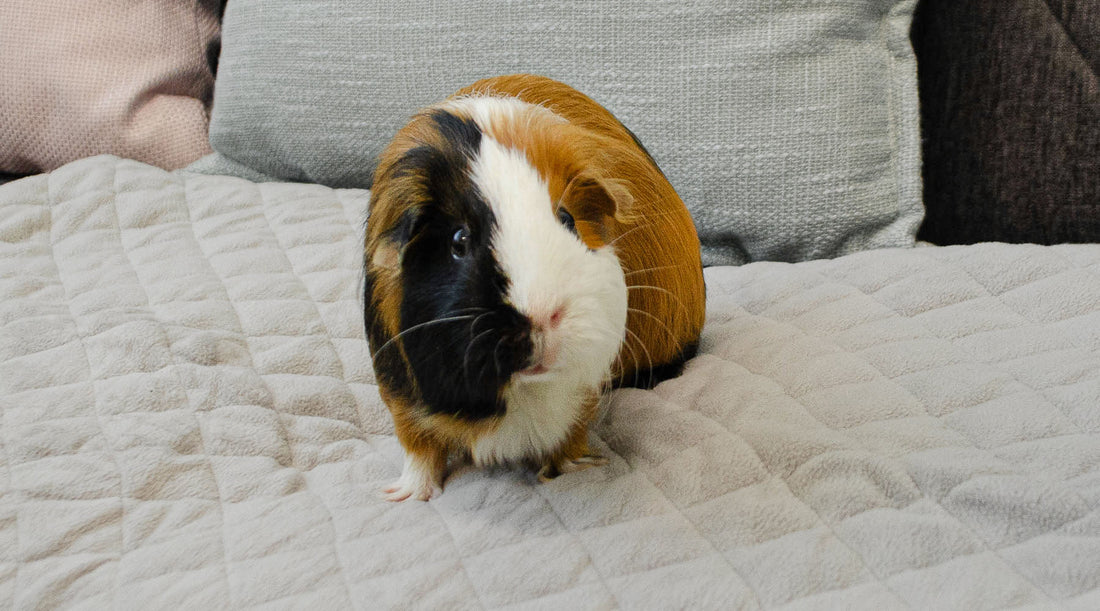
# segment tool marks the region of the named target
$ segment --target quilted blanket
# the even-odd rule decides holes
[[[625,389],[612,394],[592,435],[610,464],[539,485],[531,472],[461,469],[451,475],[442,496],[427,503],[387,504],[378,490],[401,472],[401,454],[372,378],[359,307],[360,237],[368,192],[172,173],[110,157],[97,157],[0,187],[0,605],[11,608],[645,608],[911,608],[974,609],[1018,606],[1100,609],[1100,245],[1046,247],[1002,244],[864,252],[834,260],[707,269],[709,315],[700,352],[682,376],[648,391]]]

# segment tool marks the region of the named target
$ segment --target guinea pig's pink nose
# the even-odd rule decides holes
[[[565,315],[565,305],[558,305],[553,307],[534,309],[529,316],[534,327],[541,330],[551,330],[559,327]]]
[[[555,328],[559,326],[564,316],[564,306],[560,306],[554,310],[549,318],[549,324],[550,328]]]

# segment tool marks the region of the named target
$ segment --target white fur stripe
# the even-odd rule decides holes
[[[486,134],[475,159],[471,161],[471,177],[494,214],[498,225],[490,241],[495,258],[509,281],[507,301],[528,318],[537,313],[543,317],[564,306],[562,321],[556,328],[535,329],[535,345],[548,347],[547,354],[556,355],[547,373],[531,376],[517,375],[504,391],[508,411],[496,432],[481,439],[473,450],[474,461],[481,464],[544,456],[555,450],[582,415],[582,401],[606,379],[625,332],[627,292],[621,268],[610,246],[593,253],[573,233],[560,224],[545,181],[527,159],[524,152],[507,148]],[[500,98],[467,98],[455,101],[483,127],[516,116],[518,100],[505,101]]]

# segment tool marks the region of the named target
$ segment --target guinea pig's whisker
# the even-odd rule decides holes
[[[634,232],[647,227],[649,227],[653,224],[647,223],[638,225],[618,236],[614,239],[607,243],[607,246],[611,246],[620,240]]]
[[[491,368],[489,367],[496,367],[492,364],[493,361],[486,360],[486,362],[479,368],[478,373],[478,377],[484,376],[486,372]]]
[[[629,230],[618,236],[615,239],[608,243],[608,245],[612,245],[616,242],[630,234],[641,229],[655,226],[655,223],[639,223]],[[654,217],[671,216],[671,213],[649,213],[647,217]]]
[[[637,335],[628,329],[627,328],[627,333],[631,336],[638,342],[638,346],[642,349],[646,356],[649,369],[652,369],[653,365],[652,357],[645,345]],[[638,384],[638,371],[636,368],[634,383]]]
[[[690,318],[690,313],[679,297],[672,292],[664,288],[650,285],[629,285],[626,290],[641,289],[646,289],[658,291],[666,294],[674,300],[677,305],[682,309],[685,314]]]
[[[630,345],[629,341],[626,341],[630,338],[624,338],[623,345],[631,354],[632,359],[636,362],[638,357],[636,352]],[[623,363],[622,353],[616,354],[616,361],[617,369],[621,370]],[[637,380],[637,371],[635,371],[635,384]]]
[[[380,347],[372,353],[371,358],[373,360],[386,348],[404,336],[414,331],[433,325],[475,318],[473,314],[468,315],[453,316],[435,319],[415,325],[399,333],[387,341]]]
[[[495,374],[499,377],[501,374],[501,369],[498,354],[499,349],[504,341],[503,335],[498,341],[495,346],[493,350],[493,358],[494,370]]]
[[[471,335],[476,331],[476,327],[479,321],[484,317],[493,314],[492,310],[489,310],[485,308],[479,308],[486,311],[478,316],[476,317],[470,326]]]
[[[444,316],[453,316],[484,313],[479,315],[483,316],[492,312],[488,308],[480,307],[469,307],[447,312]]]
[[[680,268],[687,267],[683,265],[666,265],[664,266],[658,266],[636,270],[624,273],[624,277],[629,277],[633,275],[645,273],[659,270]]]
[[[654,315],[636,308],[631,308],[627,307],[628,312],[635,312],[647,316],[652,319],[664,330],[671,336],[674,342],[679,338],[675,335],[671,330],[661,319]]]
[[[489,329],[474,337],[467,346],[463,361],[463,373],[466,379],[469,380],[469,360],[472,348],[477,341],[483,337],[493,332],[493,329]]]

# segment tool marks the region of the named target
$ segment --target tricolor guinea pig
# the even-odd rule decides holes
[[[589,452],[587,432],[603,392],[614,385],[646,385],[674,373],[694,353],[704,320],[704,287],[698,237],[685,205],[637,138],[603,107],[565,84],[530,74],[481,80],[415,115],[381,154],[372,189],[365,244],[365,320],[376,379],[406,455],[401,477],[384,491],[388,500],[428,499],[440,492],[450,457],[480,465],[528,465],[538,470],[540,481],[606,461]]]

